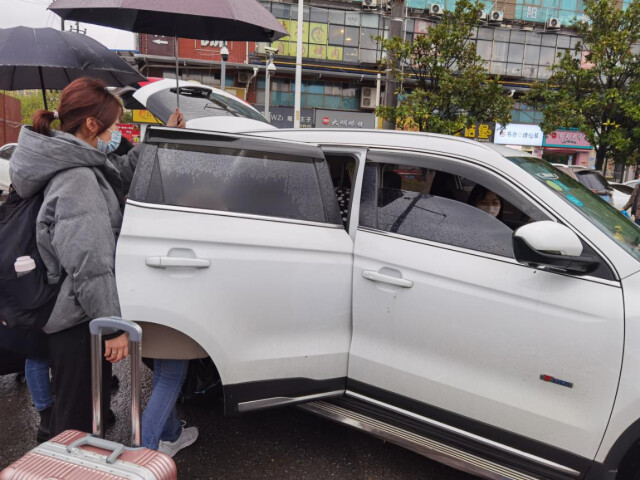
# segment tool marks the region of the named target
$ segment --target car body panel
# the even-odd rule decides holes
[[[224,385],[268,379],[301,377],[316,379],[346,377],[347,355],[351,334],[350,306],[352,243],[344,229],[229,216],[204,211],[162,208],[128,202],[116,255],[117,279],[123,317],[176,327],[196,340],[214,360]],[[151,268],[145,264],[145,258],[164,255],[181,250],[211,261],[211,267],[202,269],[190,268],[163,269]]]
[[[640,297],[640,272],[624,279],[622,282],[625,306],[625,331],[624,360],[620,376],[620,384],[615,403],[607,431],[597,455],[596,460],[600,462],[604,462],[612,447],[629,426],[640,419]]]

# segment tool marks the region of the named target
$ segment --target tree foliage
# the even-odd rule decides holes
[[[617,8],[615,0],[584,0],[586,20],[574,25],[582,41],[577,43],[574,49],[565,52],[552,67],[552,75],[547,83],[538,83],[528,94],[525,102],[543,111],[544,119],[540,127],[546,133],[559,128],[578,127],[596,149],[596,168],[602,169],[605,159],[627,160],[636,157],[640,134],[640,51],[637,47],[640,36],[640,1],[633,0],[624,12]]]
[[[398,107],[380,106],[377,110],[377,115],[402,127],[447,134],[456,134],[476,122],[495,121],[504,124],[509,123],[513,100],[502,88],[496,79],[490,78],[485,68],[485,63],[476,52],[476,46],[472,38],[481,9],[480,5],[469,0],[459,0],[454,11],[445,13],[439,22],[430,26],[428,32],[423,35],[417,35],[413,41],[404,41],[400,38],[378,39],[387,55],[387,59],[383,62],[390,74],[410,91],[400,88]]]
[[[19,99],[21,102],[21,108],[22,124],[27,125],[32,125],[32,116],[37,110],[44,109],[44,103],[41,91],[34,91],[27,93],[20,93],[5,91],[4,93]],[[59,104],[60,100],[61,91],[48,90],[46,91],[48,107],[50,109],[56,108]],[[123,110],[120,120],[121,123],[133,123],[132,110]],[[60,122],[54,122],[53,127],[58,128]]]
[[[32,125],[32,116],[37,110],[44,109],[44,103],[41,90],[34,90],[27,93],[21,92],[22,93],[6,91],[2,92],[21,100],[21,108],[22,124],[28,125]],[[59,104],[60,92],[58,91],[47,90],[46,92],[48,105],[49,109],[53,108]]]

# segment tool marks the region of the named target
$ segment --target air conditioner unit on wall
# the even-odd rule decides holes
[[[255,53],[265,55],[267,54],[265,48],[269,46],[269,42],[256,42],[255,47]]]
[[[428,6],[428,13],[431,15],[442,15],[444,14],[444,10],[442,6],[438,4],[432,4]]]
[[[361,92],[361,97],[360,108],[373,110],[376,106],[376,88],[370,87],[362,87]]]
[[[550,29],[560,29],[562,24],[561,25],[561,21],[557,18],[549,18],[546,23],[547,28]]]
[[[378,7],[379,0],[362,0],[362,8],[365,9],[377,9]]]
[[[246,71],[239,71],[237,74],[237,82],[240,84],[248,84],[251,78],[251,73]]]
[[[488,15],[486,12],[482,11],[480,11],[478,16],[478,20],[483,22],[488,20]]]
[[[502,22],[504,17],[504,13],[501,11],[492,11],[489,16],[489,21],[491,22],[498,23]]]

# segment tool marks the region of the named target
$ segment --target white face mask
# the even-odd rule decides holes
[[[494,217],[497,217],[500,211],[500,207],[492,205],[493,206],[486,206],[482,205],[484,206],[478,206],[478,208],[490,215]]]

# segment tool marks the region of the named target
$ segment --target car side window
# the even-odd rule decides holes
[[[475,168],[466,168],[464,173],[459,169],[433,168],[421,166],[419,162],[409,164],[378,162],[368,162],[365,167],[361,200],[361,226],[383,231],[511,258],[513,254],[511,237],[514,229],[528,222],[547,219],[545,215],[529,203],[524,209],[523,198],[514,201],[514,193],[502,182],[489,182],[481,175],[474,175]]]
[[[193,145],[161,144],[154,150],[152,164],[149,168],[146,192],[134,182],[130,198],[151,203],[291,219],[340,225],[341,221],[327,166],[323,160],[276,153]]]

